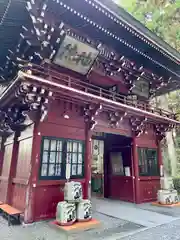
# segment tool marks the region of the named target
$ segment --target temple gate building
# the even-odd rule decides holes
[[[176,128],[180,123],[176,118],[175,114],[151,105],[149,99],[167,93],[180,87],[180,54],[156,36],[123,10],[110,1],[86,0],[60,0],[48,1],[32,0],[25,2],[16,0],[11,3],[0,27],[0,77],[1,83],[0,106],[0,131],[1,141],[0,164],[0,200],[24,211],[24,222],[29,223],[43,219],[53,218],[55,214],[57,203],[63,199],[63,189],[66,178],[67,162],[71,168],[71,179],[81,182],[83,186],[83,194],[86,199],[92,195],[137,203],[155,201],[160,184],[160,176],[163,165],[163,161],[161,153],[161,141],[164,137],[166,132]]]

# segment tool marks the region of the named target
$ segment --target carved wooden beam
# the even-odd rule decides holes
[[[146,129],[146,125],[147,119],[146,117],[141,118],[143,117],[132,117],[130,118],[130,122],[132,129],[132,133],[137,137],[144,133]]]
[[[172,130],[172,129],[176,127],[174,124],[157,124],[155,125],[154,126],[155,131],[157,138],[157,140],[160,141],[164,139],[165,139],[166,135],[166,132],[168,132]]]
[[[84,120],[87,125],[89,130],[92,130],[95,126],[97,123],[96,119],[95,121],[95,116],[97,116],[101,110],[102,109],[102,105],[100,104],[89,104],[91,105],[87,105],[84,109]]]
[[[120,123],[127,114],[126,112],[122,113],[123,112],[110,112],[109,115],[109,125],[114,128],[118,127],[119,121]]]
[[[41,45],[40,49],[36,52],[34,53],[33,58],[36,56],[37,57],[42,61],[43,59],[48,58],[52,59],[56,53],[60,44],[64,38],[65,34],[64,25],[65,24],[61,22],[58,27],[56,23],[60,21],[55,18],[53,20],[49,15],[48,9],[48,5],[44,1],[43,3],[36,0],[27,3],[27,10],[28,10],[33,23],[36,34],[39,41]]]
[[[22,100],[22,104],[27,107],[26,111],[21,115],[26,116],[28,115],[27,112],[34,111],[38,112],[39,115],[40,113],[40,121],[44,121],[45,117],[47,116],[48,110],[53,93],[50,91],[42,87],[38,87],[28,83],[21,83],[16,92],[16,97],[20,98]]]
[[[7,135],[12,133],[13,132],[10,128],[7,122],[7,116],[5,112],[4,111],[0,111],[0,131],[1,135]]]

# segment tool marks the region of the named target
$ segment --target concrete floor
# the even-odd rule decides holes
[[[152,228],[147,229],[143,231],[140,231],[134,234],[123,238],[119,237],[112,236],[111,240],[180,240],[180,220],[174,220],[176,221]]]
[[[138,205],[105,199],[92,199],[93,207],[93,217],[97,219],[101,222],[101,226],[90,230],[72,234],[69,236],[55,228],[50,226],[49,222],[42,222],[26,226],[12,226],[8,227],[7,221],[0,216],[0,240],[68,240],[90,240],[94,239],[101,240],[117,240],[121,239],[126,240],[154,240],[165,239],[180,240],[180,207],[174,208],[155,207],[150,204],[144,204]]]
[[[50,222],[41,222],[30,225],[22,226],[24,225],[18,226],[12,226],[8,227],[7,220],[1,217],[0,218],[0,240],[68,240],[85,240],[83,239],[89,240],[96,239],[100,240],[108,238],[115,234],[120,234],[119,237],[125,236],[128,233],[133,232],[137,230],[142,228],[142,226],[120,219],[108,216],[98,213],[93,212],[93,217],[97,219],[101,222],[101,225],[96,228],[97,229],[93,229],[86,231],[82,231],[77,233],[71,234],[69,236],[55,227],[51,227]]]
[[[100,213],[104,214],[131,222],[147,227],[153,227],[167,223],[168,223],[175,220],[179,217],[180,217],[180,208],[178,213],[175,209],[170,209],[158,207],[154,207],[149,204],[144,204],[136,205],[131,203],[118,201],[117,200],[103,199],[95,199],[95,198],[91,200],[93,204],[94,210]],[[166,212],[166,214],[163,213]]]

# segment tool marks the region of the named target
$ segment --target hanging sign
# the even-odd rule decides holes
[[[148,99],[149,97],[149,82],[144,80],[145,79],[140,79],[135,81],[134,82],[134,87],[132,89],[132,93],[134,94]]]
[[[70,158],[71,160],[71,155],[69,154],[67,154],[66,161],[66,174],[65,172],[66,176],[66,180],[68,181],[70,179],[71,175],[71,162]]]
[[[82,74],[84,75],[88,73],[98,55],[98,50],[86,44],[81,42],[74,38],[70,36],[66,35],[54,59],[54,63],[61,66],[72,70]]]

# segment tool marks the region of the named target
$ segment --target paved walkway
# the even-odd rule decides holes
[[[114,236],[110,239],[113,240],[180,240],[180,220],[176,220],[172,222],[164,225],[153,228],[151,228],[147,230],[139,232],[130,236],[121,238],[122,237]]]
[[[120,219],[112,217],[107,216],[99,213],[93,213],[93,217],[97,219],[101,222],[101,225],[96,228],[97,229],[92,229],[87,231],[83,231],[69,235],[69,236],[55,227],[52,227],[49,222],[41,222],[26,226],[20,225],[22,226],[12,226],[8,227],[7,221],[0,216],[0,240],[85,240],[83,239],[90,240],[95,240],[93,239],[102,240],[108,238],[117,233],[120,238],[128,233],[136,231],[138,229],[142,228],[142,226]]]
[[[99,228],[77,233],[67,237],[67,235],[57,229],[50,226],[48,222],[42,222],[27,226],[12,226],[8,227],[7,221],[0,217],[0,240],[64,240],[113,240],[161,240],[180,240],[180,208],[169,208],[153,207],[149,204],[134,205],[134,204],[110,200],[106,200],[92,199],[94,211],[93,217],[97,219],[102,223]]]
[[[176,216],[166,215],[160,212],[158,212],[152,211],[153,207],[150,208],[150,205],[143,205],[142,209],[141,207],[131,203],[127,203],[113,200],[105,199],[92,199],[94,210],[101,213],[118,218],[131,222],[148,227],[154,227],[156,226],[170,222],[178,218]]]

